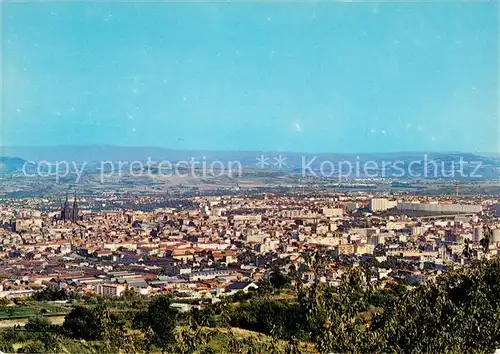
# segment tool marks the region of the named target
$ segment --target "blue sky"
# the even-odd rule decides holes
[[[319,152],[442,151],[499,152],[499,36],[498,3],[493,2],[411,3],[336,2],[308,3],[112,3],[3,3],[2,63],[3,93],[1,145],[105,144],[135,146],[157,146],[180,149],[241,150],[273,150]]]

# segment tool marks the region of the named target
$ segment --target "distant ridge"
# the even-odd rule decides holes
[[[23,166],[26,161],[24,159],[17,157],[0,157],[0,174],[11,173],[13,172],[17,172],[21,171]]]
[[[447,159],[460,156],[467,160],[479,159],[489,164],[497,164],[500,159],[500,153],[481,153],[449,152],[391,152],[369,153],[319,153],[276,151],[225,151],[203,150],[180,150],[157,147],[134,147],[103,145],[86,145],[78,146],[62,145],[60,146],[4,146],[0,150],[4,156],[16,156],[25,160],[42,161],[40,160],[86,162],[107,160],[116,161],[130,161],[135,160],[144,161],[149,157],[154,160],[166,160],[173,161],[188,160],[192,158],[199,159],[205,157],[207,161],[219,160],[221,161],[238,160],[243,163],[252,162],[262,154],[268,156],[275,156],[280,154],[287,157],[288,161],[300,163],[303,156],[310,159],[317,155],[319,160],[326,159],[355,161],[358,156],[360,161],[375,160],[391,160],[402,159],[407,160],[422,159],[425,154],[434,159]]]

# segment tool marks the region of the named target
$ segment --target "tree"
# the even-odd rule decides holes
[[[35,333],[34,338],[35,338],[44,345],[44,352],[54,353],[55,352],[59,352],[61,351],[60,340],[60,335],[57,333],[51,333],[43,332],[39,333]],[[32,352],[34,351],[29,351]]]
[[[471,260],[472,254],[472,250],[470,246],[470,242],[469,239],[466,238],[464,242],[464,248],[462,253],[464,257],[468,259],[469,260]]]
[[[288,277],[282,273],[281,269],[277,265],[273,267],[273,268],[270,275],[270,281],[272,285],[275,289],[279,290],[289,285],[290,285],[290,281],[289,277]]]
[[[232,314],[232,310],[230,302],[232,299],[232,297],[225,297],[220,301],[216,303],[207,306],[198,312],[194,309],[192,321],[195,320],[200,326],[221,327],[227,327],[231,319]]]
[[[52,328],[52,324],[51,323],[46,317],[40,316],[36,316],[28,319],[28,321],[25,326],[25,329],[29,331],[37,332],[41,332],[48,331]]]
[[[135,300],[138,298],[138,294],[134,291],[134,289],[128,286],[127,286],[123,292],[121,297],[125,300],[131,300],[129,301]]]
[[[311,338],[319,352],[399,352],[410,353],[433,352],[491,352],[500,346],[500,269],[500,259],[489,261],[485,260],[472,262],[470,267],[452,270],[436,280],[417,287],[411,291],[395,288],[393,294],[378,303],[382,308],[368,316],[360,316],[369,312],[374,290],[363,288],[360,272],[355,270],[344,276],[339,287],[334,287],[316,282],[309,289],[303,289],[299,295],[299,301],[307,317]]]
[[[13,345],[14,344],[24,339],[20,337],[22,337],[24,333],[19,332],[16,328],[11,327],[11,328],[2,329],[0,332],[0,350],[7,353],[11,353],[14,352]]]
[[[479,242],[483,249],[483,251],[486,255],[489,251],[489,247],[492,237],[492,230],[490,227],[486,226],[483,235],[483,237]]]
[[[196,328],[200,326],[209,326],[210,322],[210,314],[207,307],[201,310],[197,308],[193,308],[188,314],[191,327]]]
[[[213,335],[213,333],[207,332],[202,331],[202,327],[192,326],[189,328],[182,329],[175,332],[175,342],[170,345],[172,352],[178,354],[185,354],[197,352],[201,348],[205,346],[209,341]]]
[[[418,287],[413,291],[406,293],[404,297],[396,299],[384,309],[384,312],[375,318],[371,326],[371,330],[377,332],[382,340],[377,347],[384,352],[403,352],[408,353],[431,352],[491,352],[500,347],[500,285],[497,281],[500,277],[500,260],[472,262],[471,267],[454,270],[440,278],[436,282]]]
[[[175,344],[175,336],[174,332],[176,324],[177,312],[171,308],[170,298],[163,295],[155,297],[149,305],[147,310],[139,312],[134,320],[135,327],[140,328],[145,331],[150,343],[160,348],[163,354],[174,342]]]
[[[42,290],[37,292],[33,294],[33,299],[37,301],[52,301],[67,300],[69,299],[69,295],[67,293],[65,289],[57,289],[54,287],[47,287]]]
[[[120,324],[116,317],[110,314],[109,310],[104,304],[100,304],[91,309],[83,306],[77,306],[67,315],[63,324],[63,330],[73,338],[79,338],[89,340],[110,340],[110,331],[114,330]]]
[[[339,352],[348,352],[352,353],[369,352],[365,334],[365,325],[360,314],[367,309],[367,299],[368,293],[363,290],[363,272],[359,270],[353,270],[343,276],[341,283],[338,287],[322,284],[317,281],[308,289],[303,290],[300,296],[302,311],[307,314],[307,320],[311,333],[311,337],[320,353]]]
[[[41,353],[47,351],[43,342],[36,340],[38,341],[32,341],[17,350],[18,353]]]
[[[74,338],[78,338],[88,340],[93,340],[100,339],[101,337],[99,330],[98,320],[95,315],[95,312],[88,308],[80,306],[76,306],[66,317],[63,326],[64,331],[70,336]]]
[[[263,295],[272,293],[273,289],[273,286],[269,278],[266,277],[259,280],[257,284],[258,286],[257,293]]]
[[[270,335],[271,334],[282,339],[306,338],[306,317],[299,306],[296,301],[276,300],[265,298],[256,298],[242,304],[231,312],[230,317],[230,326],[242,328]]]

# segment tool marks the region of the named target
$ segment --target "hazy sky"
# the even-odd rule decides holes
[[[411,2],[406,4],[361,2],[281,3],[111,3],[3,3],[2,63],[3,93],[1,145],[103,144],[164,147],[186,149],[243,150],[275,150],[323,152],[436,151],[499,152],[499,7],[496,1],[479,3],[471,1],[446,3]]]

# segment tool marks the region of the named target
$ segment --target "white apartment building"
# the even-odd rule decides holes
[[[96,293],[103,296],[116,297],[120,297],[126,288],[126,286],[125,285],[117,284],[100,284],[96,286]]]
[[[369,210],[373,212],[383,211],[396,207],[397,203],[395,201],[391,201],[385,198],[371,198],[369,202]]]

